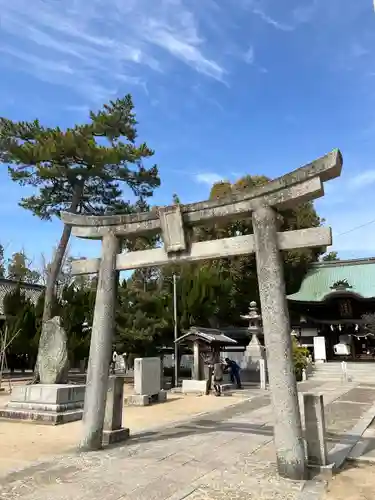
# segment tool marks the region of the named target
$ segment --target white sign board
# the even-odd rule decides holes
[[[318,336],[313,338],[314,344],[314,358],[315,362],[320,361],[326,361],[326,348],[325,337],[321,336]]]

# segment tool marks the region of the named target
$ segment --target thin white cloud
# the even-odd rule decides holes
[[[355,189],[363,188],[373,184],[375,183],[375,170],[369,170],[358,174],[351,179],[349,186]]]
[[[244,59],[246,63],[251,65],[254,64],[255,60],[255,56],[254,47],[252,46],[250,46],[244,55]]]
[[[95,101],[111,96],[123,83],[140,86],[146,91],[146,80],[149,72],[162,72],[170,68],[170,60],[178,60],[200,73],[218,81],[223,81],[226,71],[216,56],[221,55],[215,43],[202,37],[198,16],[203,13],[203,8],[190,11],[183,0],[89,0],[48,0],[11,0],[0,0],[0,50],[2,54],[0,67],[22,61],[19,67],[42,80],[71,87]]]
[[[171,54],[194,68],[201,73],[221,81],[226,71],[217,63],[213,60],[204,56],[201,48],[204,41],[198,34],[193,15],[186,11],[184,15],[180,15],[179,22],[175,24],[170,24],[166,19],[154,18],[150,18],[146,19],[144,29],[144,36],[146,40],[166,50]]]
[[[220,174],[216,173],[208,172],[206,173],[199,173],[195,175],[195,181],[201,184],[206,184],[210,186],[211,186],[216,183],[223,181],[223,177]]]
[[[373,186],[375,183],[375,170],[368,170],[361,173],[345,175],[345,171],[341,177],[324,184],[324,189],[325,195],[316,201],[317,206],[322,208],[324,210],[329,210],[334,214],[337,210],[339,215],[351,199],[351,206],[353,207],[355,202],[361,202],[369,197],[372,199]],[[361,192],[361,196],[357,196],[359,192]]]
[[[286,32],[293,31],[294,27],[288,24],[283,24],[285,23],[280,22],[267,14],[262,10],[258,8],[254,8],[256,9],[253,9],[253,13],[258,16],[266,23],[272,26],[278,30],[284,31]]]

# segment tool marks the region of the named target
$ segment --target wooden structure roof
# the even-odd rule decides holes
[[[206,328],[200,327],[191,327],[187,332],[178,338],[175,342],[179,344],[185,342],[193,342],[199,340],[209,345],[218,345],[223,346],[232,345],[236,345],[237,341],[227,336],[221,331],[217,329]]]

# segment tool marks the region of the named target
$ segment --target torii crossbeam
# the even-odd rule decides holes
[[[72,234],[77,237],[102,240],[102,258],[74,261],[72,265],[73,274],[87,274],[99,272],[99,277],[91,341],[84,414],[84,432],[80,447],[87,449],[98,449],[101,445],[109,364],[114,326],[114,309],[117,271],[164,265],[175,261],[196,261],[241,255],[255,252],[265,339],[268,360],[271,395],[275,417],[274,433],[279,473],[292,479],[301,479],[305,474],[305,455],[303,443],[296,384],[293,370],[289,318],[286,304],[285,289],[280,250],[315,247],[324,247],[332,244],[331,228],[320,227],[294,231],[278,232],[275,210],[291,208],[301,203],[315,199],[324,195],[323,183],[340,175],[342,167],[342,156],[339,150],[335,150],[307,165],[274,180],[245,194],[191,204],[159,207],[149,212],[127,215],[90,216],[65,213],[60,214],[63,222],[72,226]],[[185,236],[186,228],[219,220],[244,219],[252,217],[254,234],[190,244]],[[164,244],[162,248],[119,254],[118,238],[133,238],[160,232]]]

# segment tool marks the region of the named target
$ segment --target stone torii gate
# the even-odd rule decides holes
[[[274,436],[279,474],[290,479],[304,479],[306,470],[304,445],[303,441],[296,383],[293,369],[290,328],[280,250],[314,247],[323,247],[332,244],[330,228],[322,227],[283,232],[277,232],[276,210],[289,208],[324,195],[323,182],[338,177],[342,168],[342,157],[338,149],[307,165],[274,180],[245,194],[190,204],[161,207],[146,213],[126,215],[88,216],[63,212],[60,217],[64,223],[72,226],[72,235],[82,238],[102,240],[101,258],[74,261],[72,267],[73,275],[99,273],[91,340],[83,423],[83,432],[80,449],[97,449],[101,448],[109,365],[113,334],[118,271],[153,266],[162,266],[172,262],[195,261],[247,254],[255,252],[264,332],[269,368],[269,381],[274,418]],[[245,219],[252,216],[254,234],[188,244],[184,231],[192,226],[232,219]],[[131,237],[161,233],[164,244],[163,248],[125,253],[119,253],[119,238]]]

